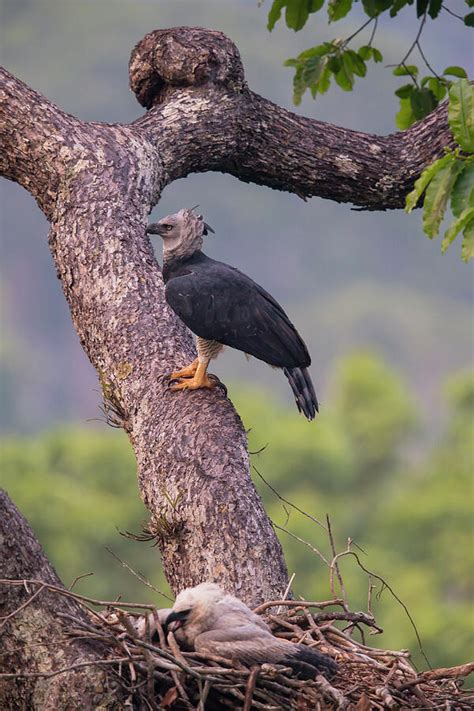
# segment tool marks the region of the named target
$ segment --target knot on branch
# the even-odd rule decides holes
[[[244,84],[244,72],[239,52],[233,42],[221,32],[202,28],[179,27],[163,30],[156,30],[146,35],[136,46],[132,52],[129,65],[130,86],[140,104],[148,109],[164,100],[168,87],[197,87],[209,83],[224,86],[232,91],[241,91]]]

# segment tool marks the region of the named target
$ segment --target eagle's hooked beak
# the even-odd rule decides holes
[[[151,223],[147,226],[146,231],[146,233],[149,234],[161,235],[165,232],[163,226],[158,223]]]
[[[206,237],[207,236],[209,232],[213,234],[215,234],[215,232],[212,228],[208,223],[204,223],[204,229],[203,233]]]
[[[176,630],[183,626],[187,619],[192,609],[187,609],[177,612],[171,612],[167,617],[163,625],[163,629],[166,635],[170,630]]]

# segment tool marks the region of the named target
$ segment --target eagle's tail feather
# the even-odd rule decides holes
[[[291,653],[287,653],[284,657],[284,663],[292,668],[298,677],[306,679],[314,679],[318,672],[330,679],[338,672],[338,664],[329,656],[307,646],[302,644],[292,644]]]
[[[294,395],[298,410],[304,414],[309,421],[313,420],[319,409],[318,403],[314,388],[309,374],[307,368],[284,368],[283,370],[285,375],[288,379]]]

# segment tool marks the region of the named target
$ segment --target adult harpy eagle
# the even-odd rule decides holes
[[[219,586],[213,583],[202,583],[196,587],[186,589],[179,593],[169,614],[163,615],[165,628],[173,630],[179,643],[185,647],[203,654],[210,654],[237,660],[249,666],[256,664],[270,663],[291,667],[298,676],[308,679],[316,677],[319,672],[329,678],[333,677],[337,671],[338,665],[332,658],[307,645],[292,642],[275,637],[263,619],[251,611],[243,602],[231,595],[226,594]]]
[[[213,229],[190,209],[182,209],[177,213],[163,218],[157,223],[148,225],[147,233],[161,235],[164,244],[163,277],[166,285],[165,296],[168,304],[197,337],[198,358],[186,367],[171,374],[171,379],[179,381],[171,386],[171,390],[211,388],[217,383],[206,374],[210,360],[216,357],[225,344],[261,360],[274,367],[282,368],[291,386],[299,410],[311,421],[318,410],[318,403],[312,382],[307,369],[311,361],[306,346],[281,306],[263,288],[237,269],[208,257],[201,251],[204,236]]]

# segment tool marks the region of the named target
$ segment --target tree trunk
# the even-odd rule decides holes
[[[110,667],[98,664],[98,660],[103,659],[103,650],[92,641],[67,639],[66,630],[72,625],[59,615],[68,614],[88,622],[83,610],[73,599],[56,595],[38,587],[9,585],[2,582],[0,586],[0,632],[1,639],[0,673],[32,676],[2,679],[0,683],[0,708],[4,711],[17,711],[21,709],[94,709],[99,707],[107,709],[121,709],[126,698],[124,691]],[[31,529],[5,493],[0,490],[0,575],[2,579],[18,580],[37,579],[49,584],[62,587],[61,583],[46,558]],[[48,677],[48,674],[75,665],[80,665],[74,672]]]
[[[151,516],[150,530],[157,537],[167,578],[175,591],[204,580],[214,580],[252,605],[281,596],[288,579],[281,548],[250,479],[245,433],[237,413],[220,390],[169,393],[166,375],[195,357],[191,336],[166,305],[161,275],[145,232],[147,216],[167,183],[195,171],[217,170],[306,197],[317,195],[378,210],[400,207],[419,172],[452,144],[444,106],[405,132],[383,137],[356,132],[297,116],[252,93],[247,87],[238,51],[231,41],[219,32],[194,28],[178,28],[149,33],[133,51],[130,66],[131,85],[141,104],[151,110],[131,125],[88,123],[66,114],[5,71],[1,172],[30,191],[51,223],[50,247],[82,346],[99,374],[105,399],[128,434],[136,453],[140,491]]]

